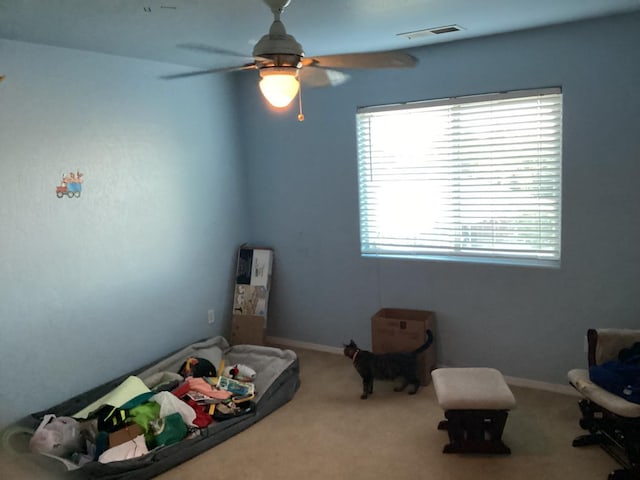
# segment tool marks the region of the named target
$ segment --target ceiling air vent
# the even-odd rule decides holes
[[[397,36],[401,36],[406,38],[410,40],[429,36],[438,35],[449,33],[458,32],[464,29],[458,25],[446,25],[448,26],[443,26],[420,30],[416,31],[408,32],[397,34]]]

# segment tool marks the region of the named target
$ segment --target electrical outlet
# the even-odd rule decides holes
[[[208,322],[209,324],[213,324],[215,321],[215,313],[213,308],[208,310]]]

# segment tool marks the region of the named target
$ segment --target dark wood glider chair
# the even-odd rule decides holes
[[[589,432],[574,439],[573,446],[578,447],[590,445],[599,445],[623,467],[610,473],[608,480],[640,479],[640,404],[631,402],[620,396],[605,390],[590,380],[588,369],[573,369],[568,372],[569,382],[584,398],[578,402],[581,412],[580,427]],[[589,329],[587,333],[588,347],[588,366],[600,365],[611,360],[617,360],[620,351],[640,341],[640,330],[624,329]]]

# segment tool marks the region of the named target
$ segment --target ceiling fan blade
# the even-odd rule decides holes
[[[172,79],[183,78],[207,74],[223,73],[228,72],[247,70],[254,70],[258,67],[253,63],[245,65],[230,67],[215,68],[211,69],[196,71],[187,72],[174,74],[164,75],[159,78],[163,79]]]
[[[187,43],[178,45],[179,48],[198,51],[205,52],[205,53],[223,55],[232,56],[242,58],[253,58],[250,54],[246,54],[240,53],[222,48],[215,47],[203,44],[193,43]]]
[[[313,88],[333,86],[337,86],[347,81],[350,77],[348,74],[335,70],[320,68],[316,68],[312,66],[302,67],[300,71],[299,76],[301,82],[304,87]]]
[[[396,68],[410,68],[415,66],[419,61],[412,55],[396,51],[384,51],[382,52],[377,52],[345,54],[312,57],[302,60],[304,65],[334,68],[357,69],[373,69]]]

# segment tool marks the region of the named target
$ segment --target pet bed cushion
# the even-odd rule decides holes
[[[299,366],[297,357],[294,351],[262,346],[244,345],[230,346],[224,337],[213,337],[189,345],[157,361],[124,375],[44,411],[27,416],[9,429],[14,435],[3,435],[3,443],[15,453],[38,464],[48,471],[59,472],[64,479],[139,480],[150,479],[234,436],[269,414],[293,398],[299,386]],[[47,456],[28,452],[28,441],[46,413],[61,416],[71,416],[92,408],[101,403],[131,377],[138,379],[128,381],[136,384],[136,388],[149,390],[143,383],[167,372],[177,372],[187,357],[207,358],[217,368],[223,358],[226,364],[247,364],[256,371],[254,408],[247,414],[222,421],[215,422],[200,430],[193,436],[173,444],[157,448],[140,457],[103,464],[97,461],[91,461],[73,470],[68,470],[70,462],[55,460]]]

